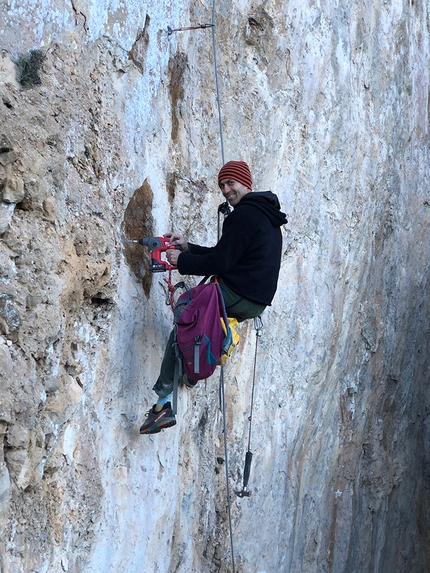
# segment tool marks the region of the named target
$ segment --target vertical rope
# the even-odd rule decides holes
[[[232,523],[229,478],[229,468],[227,443],[226,410],[224,384],[224,365],[221,365],[220,382],[220,396],[223,421],[224,447],[225,468],[226,480],[226,489],[228,509],[229,528],[232,566],[232,573],[235,573],[235,568],[234,549]],[[214,68],[219,124],[219,128],[222,162],[223,166],[225,163],[225,157],[223,135],[222,119],[218,73],[216,49],[215,28],[215,0],[213,0],[212,7],[212,38],[213,46]],[[218,212],[218,241],[220,238],[220,209]]]
[[[220,408],[222,412],[223,424],[224,451],[225,467],[226,490],[228,510],[229,529],[232,565],[232,573],[236,573],[235,572],[234,548],[231,509],[231,503],[229,479],[229,467],[228,456],[227,439],[226,416],[225,391],[224,384],[224,365],[222,364],[221,366],[219,390]],[[220,237],[220,223],[221,211],[218,209],[218,241]]]
[[[224,447],[225,466],[226,478],[226,490],[228,506],[229,529],[230,535],[231,556],[232,564],[232,573],[235,573],[234,546],[233,541],[232,521],[231,514],[230,488],[229,483],[229,470],[228,459],[227,440],[226,417],[226,407],[225,403],[224,382],[224,369],[221,365],[220,384],[220,393],[222,406],[223,418]]]
[[[218,78],[218,73],[216,51],[215,26],[215,0],[213,0],[212,9],[212,39],[213,45],[214,67],[215,80],[216,86],[217,102],[219,122],[219,128],[221,148],[222,162],[223,166],[225,163],[225,158],[223,136],[222,119],[220,99],[220,94]]]

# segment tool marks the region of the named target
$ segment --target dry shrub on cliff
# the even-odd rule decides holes
[[[25,88],[29,88],[42,84],[39,74],[39,72],[45,58],[44,53],[40,50],[32,50],[24,55],[19,57],[16,63],[19,71],[17,81]]]

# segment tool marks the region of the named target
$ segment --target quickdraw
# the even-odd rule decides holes
[[[203,29],[211,27],[215,27],[214,26],[213,22],[209,24],[204,24],[192,26],[184,27],[173,29],[169,26],[167,27],[167,31],[168,35],[170,35],[175,32],[186,31],[198,29]]]

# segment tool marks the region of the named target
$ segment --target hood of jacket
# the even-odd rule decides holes
[[[270,191],[266,191],[262,192],[250,192],[243,196],[241,200],[235,208],[237,209],[245,205],[251,205],[263,212],[270,220],[274,227],[279,227],[288,222],[285,214],[280,209],[280,204],[277,195]]]

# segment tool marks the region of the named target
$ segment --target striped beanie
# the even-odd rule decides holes
[[[251,190],[252,190],[252,179],[250,170],[248,166],[245,162],[241,161],[229,161],[223,166],[219,172],[218,177],[218,185],[224,179],[232,179],[242,184]]]

